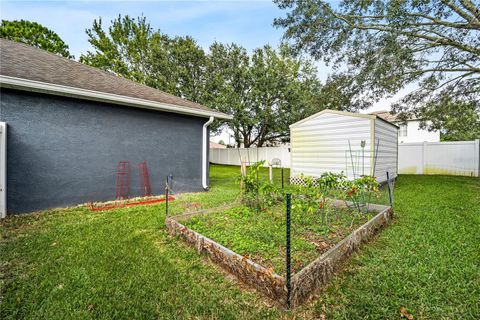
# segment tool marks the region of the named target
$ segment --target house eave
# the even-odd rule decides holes
[[[31,80],[1,75],[0,76],[0,87],[48,94],[82,99],[110,103],[127,106],[174,113],[207,118],[212,117],[219,119],[229,120],[234,117],[220,112],[196,109],[148,100],[125,96],[102,92],[66,86]]]

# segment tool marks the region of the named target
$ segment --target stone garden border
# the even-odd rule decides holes
[[[165,221],[168,232],[172,235],[181,237],[185,241],[196,248],[199,254],[203,253],[242,282],[252,287],[283,307],[287,307],[287,291],[285,278],[241,255],[192,230],[179,222],[187,220],[193,216],[206,214],[231,208],[238,204],[231,205],[174,216],[167,216]],[[345,238],[293,276],[291,282],[290,308],[293,308],[305,302],[313,295],[321,291],[346,259],[364,243],[371,239],[393,218],[393,209],[389,206],[370,204],[368,209],[377,213],[373,218],[358,228]],[[338,200],[334,202],[334,207],[345,207],[351,203]]]

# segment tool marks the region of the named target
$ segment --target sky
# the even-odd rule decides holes
[[[71,51],[77,58],[90,47],[84,30],[92,26],[93,20],[101,17],[105,25],[120,14],[135,17],[142,15],[147,17],[154,29],[158,29],[172,36],[177,35],[182,36],[189,35],[196,39],[202,47],[207,48],[215,41],[224,42],[236,42],[250,50],[268,44],[277,46],[282,35],[282,31],[272,26],[274,18],[281,16],[283,12],[271,1],[7,1],[1,0],[1,18],[9,20],[18,19],[33,20],[55,31],[69,46]]]
[[[281,10],[271,1],[264,0],[248,1],[208,1],[204,0],[190,1],[12,1],[0,0],[0,19],[13,20],[23,19],[37,22],[56,32],[69,46],[71,52],[77,59],[91,48],[88,42],[85,30],[92,26],[93,20],[101,17],[104,25],[108,26],[110,21],[120,14],[135,17],[145,15],[154,29],[158,29],[171,36],[184,36],[189,35],[196,39],[200,46],[206,49],[215,41],[226,43],[234,42],[250,50],[269,44],[275,47],[280,43],[283,31],[274,27],[273,22],[275,18],[284,16],[285,12]],[[408,92],[404,90],[392,98],[381,100],[365,112],[384,110],[389,110],[389,104]],[[331,68],[318,61],[318,76],[323,81],[327,78]]]

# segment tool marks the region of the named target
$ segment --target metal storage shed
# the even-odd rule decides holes
[[[386,175],[387,170],[392,178],[397,177],[398,142],[398,127],[375,115],[360,114],[326,109],[300,121],[290,126],[291,140],[291,178],[293,182],[301,175],[317,177],[328,171],[339,173],[343,171],[349,179],[363,175],[374,175],[380,183],[387,180]]]

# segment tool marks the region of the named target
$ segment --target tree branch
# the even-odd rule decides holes
[[[467,21],[471,23],[480,23],[480,22],[474,15],[473,17],[450,1],[446,0],[442,0],[442,2]]]
[[[410,73],[414,74],[418,74],[436,72],[463,72],[480,73],[480,68],[469,69],[465,68],[456,68],[458,69],[452,68],[432,68],[428,69],[425,69],[408,72],[405,72],[405,74],[410,74]]]
[[[474,23],[465,23],[451,22],[443,20],[420,13],[406,13],[406,16],[413,17],[417,17],[426,19],[432,21],[432,23],[422,23],[425,25],[430,25],[434,26],[437,25],[441,25],[447,27],[463,29],[476,29],[474,30],[480,29],[480,24]]]
[[[459,1],[465,9],[466,9],[472,14],[473,14],[477,21],[480,20],[480,10],[474,3],[469,0],[459,0]]]
[[[338,14],[333,10],[326,4],[322,3],[325,8],[336,18],[343,21],[353,29],[366,30],[376,30],[394,34],[396,33],[399,34],[416,38],[427,40],[434,43],[439,43],[447,46],[451,46],[456,48],[460,50],[466,51],[472,53],[476,55],[480,55],[480,49],[466,45],[467,44],[460,43],[450,38],[448,38],[443,35],[442,34],[443,38],[441,38],[439,33],[435,31],[429,30],[424,30],[422,31],[434,33],[440,37],[435,37],[427,35],[420,34],[412,31],[404,31],[391,27],[388,25],[384,24],[362,25],[358,25],[354,23],[341,14]]]

